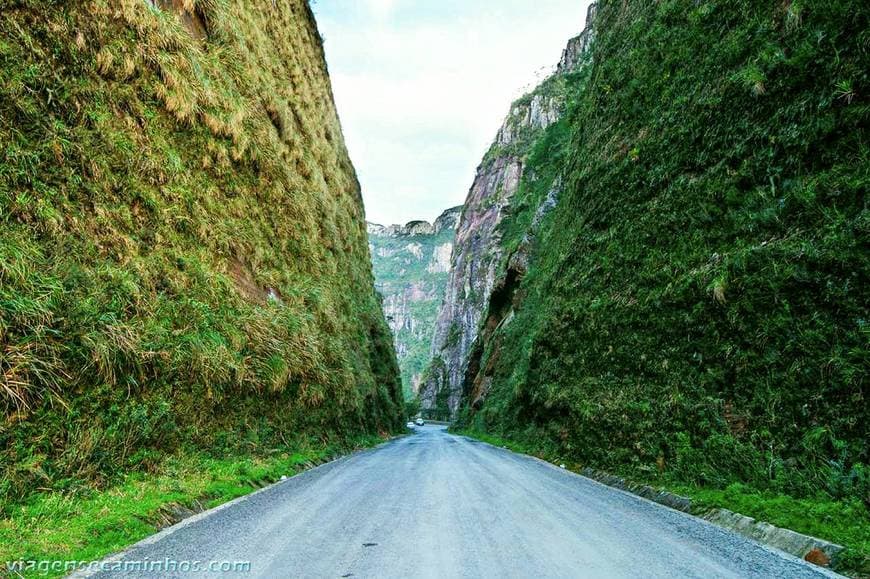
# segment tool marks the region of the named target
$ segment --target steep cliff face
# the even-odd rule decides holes
[[[0,500],[60,481],[106,481],[115,473],[156,466],[161,456],[179,448],[217,450],[273,448],[296,436],[328,437],[392,430],[400,425],[401,389],[389,334],[374,291],[359,185],[344,146],[317,27],[304,0],[232,2],[155,0],[20,1],[3,3],[0,22],[0,403],[5,419],[0,428]]]
[[[429,350],[434,330],[437,310],[444,297],[456,229],[462,207],[447,209],[433,224],[423,221],[412,221],[405,225],[389,225],[368,224],[369,241],[377,289],[383,298],[383,309],[392,332],[406,396],[416,395],[424,368],[429,359]]]
[[[506,255],[501,225],[506,216],[518,209],[514,197],[523,174],[527,158],[548,128],[559,120],[565,109],[569,89],[576,84],[590,42],[591,32],[585,31],[569,41],[554,74],[529,93],[514,102],[492,145],[479,166],[466,200],[457,233],[445,298],[439,312],[431,349],[431,361],[427,369],[421,391],[421,405],[426,415],[443,418],[456,415],[462,395],[462,384],[472,346],[478,334],[487,305],[503,271],[503,261]],[[594,16],[594,9],[590,9],[589,17]]]
[[[679,482],[722,487],[737,482],[770,491],[864,499],[870,496],[866,328],[870,264],[867,252],[867,200],[870,111],[866,38],[870,10],[866,2],[664,2],[606,0],[598,3],[587,71],[572,88],[567,114],[548,126],[522,162],[519,180],[505,210],[503,189],[490,187],[491,207],[473,192],[457,237],[455,271],[442,327],[458,324],[458,340],[442,351],[441,381],[448,386],[451,410],[462,396],[461,424],[521,440],[565,461]],[[480,188],[512,174],[511,158],[483,163]],[[465,224],[466,217],[490,240],[472,253],[476,231]],[[484,304],[467,298],[482,289]]]

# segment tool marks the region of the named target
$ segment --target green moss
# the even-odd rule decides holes
[[[451,348],[457,346],[461,337],[461,330],[459,324],[455,321],[453,321],[450,326],[448,332],[446,343],[446,347]]]
[[[160,465],[159,474],[131,473],[109,489],[97,491],[81,490],[75,494],[39,493],[11,509],[0,520],[0,561],[70,561],[93,561],[120,550],[156,532],[160,527],[173,522],[172,510],[210,508],[249,493],[263,486],[357,448],[369,447],[384,441],[380,437],[371,436],[328,444],[313,439],[295,446],[276,449],[269,455],[217,458],[195,455],[170,458]],[[42,573],[35,571],[23,576],[60,577],[60,572]]]

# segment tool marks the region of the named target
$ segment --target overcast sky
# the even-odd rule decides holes
[[[589,0],[312,0],[312,4],[325,45],[326,55],[345,138],[360,180],[368,221],[385,224],[402,223],[416,219],[433,220],[445,209],[462,203],[474,177],[474,170],[497,131],[513,100],[528,90],[554,68],[568,39],[582,31]]]

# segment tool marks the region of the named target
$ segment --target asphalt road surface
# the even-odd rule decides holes
[[[314,578],[451,577],[647,577],[821,577],[833,574],[770,549],[698,519],[608,487],[531,458],[448,433],[441,427],[426,425],[411,435],[311,470],[249,496],[176,525],[114,557],[115,562],[160,561],[199,566],[202,572],[137,573],[132,571],[104,572],[97,577],[237,577],[260,578],[309,577]],[[206,566],[251,561],[249,572],[221,572]]]

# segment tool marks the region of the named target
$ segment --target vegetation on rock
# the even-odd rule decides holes
[[[306,1],[162,0],[3,1],[0,13],[0,406],[0,497],[3,507],[37,490],[108,486],[124,471],[159,471],[164,458],[177,452],[265,452],[314,434],[324,442],[398,429],[404,404],[389,332],[375,295],[358,182],[344,146],[316,24]]]
[[[599,2],[591,61],[585,74],[574,76],[568,114],[532,146],[509,216],[500,224],[505,257],[465,373],[461,423],[475,430],[523,441],[563,459],[640,478],[711,490],[743,485],[757,493],[870,503],[870,406],[867,389],[868,218],[870,87],[870,8],[859,1],[777,3],[704,1],[618,2]],[[562,177],[558,204],[532,229],[551,182]],[[866,507],[853,510],[866,519]]]
[[[405,397],[410,398],[416,396],[429,357],[438,309],[444,299],[456,226],[462,207],[454,207],[443,212],[433,224],[417,220],[402,226],[369,224],[369,242],[376,288],[383,298],[383,307],[388,323],[394,335],[395,344]]]
[[[516,198],[520,180],[527,168],[528,156],[539,141],[555,133],[554,124],[564,127],[559,121],[566,109],[570,94],[568,89],[577,83],[577,76],[582,74],[591,35],[588,30],[569,40],[561,61],[553,74],[528,93],[513,103],[494,141],[478,167],[466,200],[457,232],[445,298],[440,307],[431,347],[431,358],[423,375],[420,391],[422,412],[425,416],[445,420],[455,418],[462,396],[464,374],[490,298],[499,290],[502,260],[506,257],[503,226],[516,205],[528,201]],[[545,195],[557,193],[558,185],[553,175],[531,175],[525,180],[545,189]],[[549,200],[544,208],[552,207]]]

